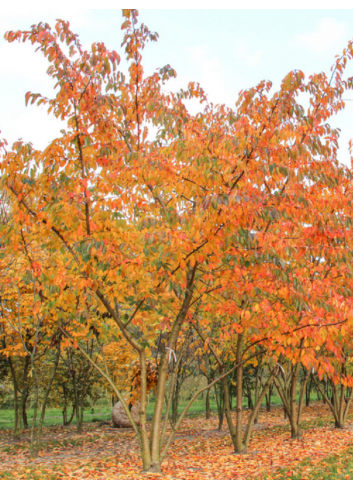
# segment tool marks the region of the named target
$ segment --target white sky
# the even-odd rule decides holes
[[[276,87],[287,73],[294,69],[301,69],[307,76],[314,72],[329,71],[336,54],[340,54],[353,36],[353,10],[182,10],[140,9],[140,20],[160,35],[158,43],[149,44],[145,51],[145,63],[146,71],[169,64],[177,71],[178,77],[172,88],[186,87],[189,81],[199,81],[208,94],[211,101],[233,106],[241,89],[249,88],[263,79],[270,79]],[[55,10],[36,9],[30,10],[16,9],[10,13],[2,11],[0,21],[0,124],[1,136],[12,143],[19,138],[31,142],[38,148],[42,148],[52,139],[58,136],[62,123],[47,115],[45,108],[34,106],[26,108],[24,96],[27,91],[38,92],[49,96],[53,95],[53,81],[46,75],[47,63],[41,52],[35,53],[32,44],[7,43],[2,37],[7,30],[29,29],[32,24],[44,21],[53,26],[57,17],[69,21],[73,30],[80,35],[82,43],[88,47],[94,42],[103,41],[109,49],[114,49],[123,56],[121,46],[122,36],[122,17],[120,9],[76,10],[62,7]],[[348,163],[348,140],[353,137],[353,94],[349,94],[345,112],[334,119],[334,125],[342,129],[340,157],[343,162]],[[353,61],[346,72],[353,76]]]

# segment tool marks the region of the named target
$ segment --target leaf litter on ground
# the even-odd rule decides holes
[[[334,429],[330,413],[327,407],[321,403],[316,403],[303,410],[304,437],[296,441],[290,438],[289,423],[283,417],[283,409],[279,407],[273,408],[271,412],[260,411],[260,423],[255,426],[248,452],[244,454],[234,454],[226,423],[221,431],[217,431],[218,419],[216,415],[207,420],[202,416],[185,420],[162,466],[163,475],[141,471],[142,467],[137,440],[132,430],[127,429],[121,430],[105,425],[85,424],[85,433],[77,434],[74,427],[65,427],[45,428],[43,438],[43,446],[38,458],[34,461],[28,458],[29,439],[28,432],[24,433],[20,441],[13,442],[9,431],[2,432],[0,440],[0,479],[5,480],[11,479],[104,480],[158,479],[201,480],[243,480],[296,478],[300,474],[305,478],[326,459],[353,450],[352,429],[348,421],[346,429]],[[348,474],[342,472],[346,479]]]

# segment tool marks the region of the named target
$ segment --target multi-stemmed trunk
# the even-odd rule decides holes
[[[239,366],[238,364],[234,365],[231,369],[212,381],[212,382],[195,393],[184,408],[167,439],[163,445],[166,428],[167,417],[165,417],[163,427],[162,426],[162,411],[165,400],[166,383],[168,376],[168,357],[165,353],[160,362],[155,408],[150,432],[150,436],[148,436],[146,421],[147,391],[147,383],[146,354],[144,348],[140,352],[141,377],[140,416],[140,427],[135,423],[128,406],[122,394],[117,388],[108,371],[104,371],[84,350],[79,344],[78,348],[85,357],[108,382],[121,403],[130,422],[137,435],[143,464],[143,469],[146,471],[160,472],[162,463],[165,458],[179,428],[192,404],[193,404],[201,393],[212,388],[216,383],[221,382],[229,375],[233,373]],[[65,336],[69,337],[68,333],[60,327],[62,332]],[[175,349],[175,344],[167,348]]]
[[[343,429],[345,426],[351,402],[351,396],[346,396],[346,387],[341,383],[335,384],[331,381],[332,396],[332,400],[330,400],[326,392],[317,381],[315,377],[313,376],[314,381],[324,400],[328,405],[334,417],[335,425],[336,428]],[[344,372],[344,365],[342,368],[342,375]]]
[[[234,427],[230,413],[229,404],[229,395],[228,386],[225,386],[223,378],[225,405],[228,425],[235,453],[246,453],[248,449],[249,444],[254,423],[258,416],[261,405],[266,394],[273,381],[274,375],[274,371],[270,372],[266,384],[258,388],[258,395],[254,403],[253,408],[250,414],[244,436],[242,424],[243,419],[242,412],[242,404],[243,396],[242,387],[243,365],[241,359],[241,355],[237,356],[238,369],[236,369],[237,379],[237,384],[236,395],[237,399],[236,422],[235,429]],[[238,339],[238,351],[241,352],[243,345],[243,336]]]
[[[162,428],[162,431],[160,439],[160,450],[165,442],[165,438],[167,430],[168,423],[170,410],[172,405],[175,394],[175,388],[177,383],[177,379],[180,365],[185,344],[184,342],[179,353],[178,354],[178,358],[174,366],[174,368],[170,375],[170,386],[168,396],[166,396],[166,407],[164,420]],[[174,427],[177,421],[175,418],[175,423],[172,418],[172,426]]]
[[[68,418],[67,413],[64,419],[64,426],[70,426],[72,422],[76,412],[75,406],[76,405],[72,404],[72,410],[70,418]]]
[[[49,396],[56,372],[58,366],[60,355],[60,341],[57,347],[57,352],[55,358],[54,363],[49,381],[46,387],[42,401],[41,411],[36,433],[35,432],[39,402],[39,394],[38,375],[36,369],[34,365],[34,360],[32,363],[32,368],[34,373],[35,385],[35,398],[34,413],[32,421],[31,433],[30,440],[30,458],[35,458],[37,457],[41,447],[41,438],[45,415],[46,408]]]
[[[259,411],[266,394],[271,387],[273,382],[274,375],[274,371],[269,372],[269,376],[264,386],[261,385],[261,389],[259,389],[258,395],[253,409],[249,417],[248,422],[243,440],[243,452],[247,452],[251,436],[253,425],[257,422],[258,416]]]
[[[144,469],[154,472],[161,472],[161,445],[160,440],[162,424],[162,414],[164,402],[164,396],[168,375],[168,356],[165,352],[160,363],[159,371],[155,407],[152,420],[150,440],[150,451],[146,460],[146,464],[144,460]],[[176,339],[167,347],[174,351],[175,349]],[[147,441],[147,431],[144,429],[144,434]],[[145,402],[142,398],[142,388],[141,391],[141,402]],[[151,467],[148,467],[149,463]],[[141,411],[140,416],[141,418]],[[142,422],[141,427],[142,429]]]
[[[254,406],[253,413],[250,417],[245,437],[243,442],[243,432],[242,428],[243,414],[242,404],[243,400],[243,348],[245,333],[238,333],[236,352],[236,364],[232,370],[236,372],[236,425],[234,426],[231,414],[231,408],[228,383],[226,377],[224,376],[225,366],[218,354],[209,341],[207,346],[211,351],[215,359],[219,366],[222,377],[222,382],[221,387],[223,391],[223,404],[229,430],[235,453],[242,453],[247,450],[254,421],[257,417],[260,406],[269,386],[271,382],[268,383],[259,394]],[[219,424],[219,430],[223,419],[223,413],[221,401],[221,396],[217,397],[217,391],[215,387],[216,399],[220,423]],[[202,334],[197,325],[193,326],[201,338],[205,343],[205,339]],[[264,353],[261,351],[252,356]]]
[[[64,406],[62,411],[63,419],[63,426],[68,426],[72,423],[76,410],[76,408],[75,401],[72,402],[72,410],[70,418],[68,418],[68,390],[64,383],[63,387],[64,397]]]
[[[283,374],[283,385],[280,381],[277,376],[274,379],[275,384],[282,401],[284,410],[289,420],[291,428],[291,437],[294,439],[301,438],[302,434],[301,427],[301,420],[306,388],[310,372],[306,371],[304,378],[300,387],[299,402],[297,406],[296,395],[299,375],[301,366],[301,362],[298,362],[292,369],[291,375],[288,384]]]
[[[169,334],[168,341],[159,363],[158,378],[152,422],[149,437],[147,431],[146,418],[147,396],[147,366],[145,346],[137,341],[130,333],[120,319],[116,311],[100,291],[96,291],[96,295],[104,305],[112,317],[116,322],[125,338],[138,353],[140,358],[140,376],[141,380],[140,393],[140,426],[137,426],[122,393],[118,390],[107,368],[103,370],[78,343],[77,347],[93,367],[107,380],[120,401],[131,424],[137,435],[140,448],[144,471],[161,472],[161,465],[188,410],[202,392],[209,389],[229,375],[242,365],[243,361],[234,365],[229,371],[222,374],[216,379],[193,395],[180,415],[164,445],[162,435],[164,427],[162,429],[162,416],[169,373],[168,365],[171,352],[175,353],[178,337],[190,306],[193,293],[193,286],[197,265],[189,268],[186,291],[182,304]],[[71,337],[61,326],[60,331],[67,337]],[[228,411],[230,420],[230,408]]]

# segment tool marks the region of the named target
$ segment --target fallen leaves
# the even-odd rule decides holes
[[[243,480],[289,478],[308,477],[327,457],[343,453],[352,446],[352,432],[349,426],[343,430],[333,429],[328,409],[320,403],[316,403],[304,409],[303,418],[307,426],[302,439],[294,440],[290,438],[288,422],[283,419],[283,409],[278,407],[269,412],[261,411],[261,422],[254,433],[248,454],[234,454],[228,431],[215,429],[219,420],[214,416],[209,420],[199,417],[186,420],[172,447],[168,458],[162,464],[163,474],[143,472],[137,443],[131,430],[115,430],[108,426],[98,428],[92,424],[86,426],[87,432],[79,435],[74,432],[74,428],[45,429],[42,454],[35,462],[28,459],[26,442],[14,445],[9,437],[9,431],[3,435],[0,442],[0,479],[24,479],[93,480],[147,480],[168,479],[191,480]],[[340,479],[348,478],[343,466],[336,469]]]

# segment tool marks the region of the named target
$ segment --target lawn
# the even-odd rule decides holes
[[[110,420],[112,408],[105,403],[95,406],[93,413],[91,408],[87,408],[84,413],[84,422],[105,422]],[[63,420],[62,413],[62,408],[47,408],[45,418],[44,425],[49,426],[61,425]],[[0,409],[0,430],[7,429],[13,429],[14,423],[14,413],[13,409]],[[198,399],[192,406],[189,412],[189,416],[200,414],[205,412],[205,400]],[[152,418],[154,406],[154,399],[149,404],[147,410],[147,417]],[[217,406],[214,398],[211,397],[210,403],[211,411],[217,411]],[[272,405],[276,405],[280,404],[280,399],[278,395],[272,395]],[[33,417],[33,408],[27,410],[28,421],[30,425]],[[179,403],[179,413],[186,406],[187,401]],[[245,399],[242,406],[247,409],[247,403]],[[316,394],[312,394],[312,399],[316,400]],[[262,405],[265,406],[265,401]],[[75,418],[72,422],[75,423]]]
[[[306,458],[295,467],[283,467],[277,472],[278,473],[268,477],[271,479],[292,480],[353,480],[353,445],[349,445],[346,449],[341,452],[332,455],[323,459],[318,462],[310,458]]]

